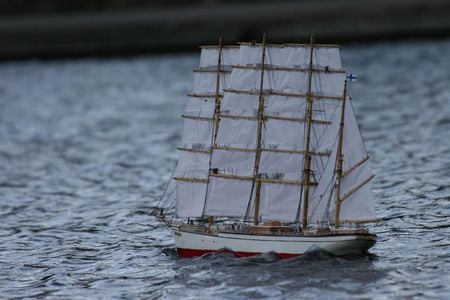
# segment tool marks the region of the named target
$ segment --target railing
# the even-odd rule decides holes
[[[318,228],[304,232],[299,228],[289,227],[287,232],[285,226],[282,227],[272,226],[250,226],[246,224],[226,224],[214,225],[210,227],[206,224],[180,224],[178,228],[182,231],[212,235],[216,235],[220,233],[254,235],[277,236],[289,236],[293,237],[298,236],[314,236],[331,235],[354,234],[368,234],[368,229],[350,229],[352,228],[344,229]],[[256,231],[257,228],[265,230]]]

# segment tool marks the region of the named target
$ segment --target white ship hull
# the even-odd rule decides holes
[[[287,258],[301,255],[311,249],[319,248],[334,255],[343,255],[355,253],[364,253],[376,243],[376,236],[368,233],[363,234],[354,232],[326,234],[323,235],[317,234],[309,236],[291,236],[239,233],[217,232],[213,234],[185,231],[179,228],[172,228],[175,236],[176,246],[179,257],[186,258],[197,257],[209,253],[225,251],[233,253],[236,257],[245,257],[258,255],[262,253],[272,252],[276,253],[282,258]]]

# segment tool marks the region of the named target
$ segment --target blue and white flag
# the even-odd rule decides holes
[[[347,77],[346,77],[348,81],[353,82],[351,81],[355,81],[357,80],[357,76],[355,74],[349,73],[351,74],[347,75]]]

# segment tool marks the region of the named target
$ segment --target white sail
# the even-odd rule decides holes
[[[190,96],[187,102],[185,109],[184,114],[190,116],[197,116],[212,117],[214,113],[215,101],[215,97],[203,96],[196,97]]]
[[[313,53],[313,65],[316,65],[325,67],[327,66],[331,68],[337,69],[341,69],[342,67],[341,63],[340,50],[338,47],[334,47],[333,46],[329,47],[317,47]],[[310,50],[307,46],[306,49]],[[305,49],[306,48],[304,46],[303,49]]]
[[[183,131],[182,142],[179,148],[180,151],[178,165],[174,174],[174,178],[176,182],[177,195],[176,200],[176,212],[179,217],[198,217],[202,215],[205,201],[211,149],[213,134],[213,130],[217,76],[219,48],[214,47],[202,48],[200,63],[200,69],[194,73],[194,85],[188,101],[183,115],[184,119],[184,127]],[[238,48],[222,48],[222,62],[221,69],[229,70],[231,64],[235,64],[238,58]],[[228,87],[230,74],[226,72],[220,73],[219,88],[219,94],[223,94],[223,89]]]
[[[212,132],[212,119],[200,119],[184,118],[184,124],[182,140],[182,144],[193,144],[210,145],[211,136]]]
[[[229,145],[248,148],[255,148],[257,140],[257,123],[255,120],[239,119],[225,118],[221,118],[217,139],[217,143],[220,145]]]
[[[300,201],[302,197],[302,185],[291,185],[269,184],[263,184],[261,188],[261,198],[260,215],[263,220],[282,220],[288,222],[294,222],[297,217],[297,210],[300,205]]]
[[[375,219],[376,217],[371,188],[371,180],[373,175],[364,146],[352,106],[350,100],[348,105],[345,110],[345,115],[343,143],[343,153],[344,157],[343,172],[343,177],[341,187],[341,196],[342,201],[340,213],[340,220],[344,222],[347,221],[357,221]]]
[[[240,43],[240,54],[238,64],[242,66],[256,66],[261,64],[262,44]],[[271,65],[284,66],[284,52],[283,54],[284,47],[278,46],[266,45],[266,56],[265,65]]]
[[[216,91],[216,86],[215,88],[217,75],[215,72],[194,72],[194,84],[192,92],[194,94],[198,94],[202,95],[206,94],[209,95],[214,96]],[[228,84],[229,75],[227,73],[223,73],[221,77],[220,82],[222,86],[227,86]]]
[[[205,148],[198,149],[203,151],[201,152],[195,152],[190,150],[193,148],[180,148],[179,155],[179,160],[177,168],[178,172],[175,176],[182,176],[186,174],[179,174],[188,171],[197,170],[201,178],[205,178],[208,172],[209,160],[209,154]]]
[[[218,58],[218,47],[214,46],[207,46],[201,48],[200,64],[199,63],[200,68],[217,68]],[[238,46],[226,46],[222,48],[222,55],[221,59],[222,67],[228,68],[228,67],[237,63],[239,59],[240,51]]]
[[[260,167],[259,171],[262,173],[272,174],[275,173],[288,173],[301,174],[303,167],[303,154],[299,154],[295,153],[287,152],[262,151],[261,158]],[[298,176],[298,179],[301,179],[301,176]]]
[[[226,149],[214,149],[212,154],[211,163],[211,168],[224,169],[228,174],[252,176],[254,166],[255,152],[239,151],[226,150]]]
[[[244,218],[247,209],[247,205],[250,199],[252,190],[252,185],[250,180],[243,180],[228,178],[223,178],[211,176],[210,178],[208,190],[208,197],[205,206],[205,214],[211,216],[222,216],[237,217]]]
[[[204,202],[203,200],[205,196],[207,186],[206,183],[202,183],[182,181],[178,180],[177,183],[177,191],[176,195],[177,199],[176,206],[176,212],[177,216],[182,217],[201,217],[203,210]]]
[[[261,192],[261,202],[260,215],[262,220],[269,220],[267,221],[276,220],[286,222],[293,222],[298,221],[298,217],[302,215],[301,201],[303,197],[303,185],[286,185],[266,183],[262,185]],[[315,188],[313,185],[310,189],[310,196],[314,193]]]

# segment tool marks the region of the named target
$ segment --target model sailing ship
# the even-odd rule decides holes
[[[314,246],[336,255],[365,252],[375,244],[377,237],[357,224],[376,221],[370,182],[373,177],[347,89],[346,73],[341,66],[339,46],[314,44],[312,36],[309,44],[266,44],[265,34],[262,43],[241,43],[237,46],[213,46],[201,47],[200,68],[195,69],[195,83],[184,113],[184,129],[178,165],[163,197],[163,204],[153,213],[168,226],[175,236],[177,252],[180,257],[193,257],[217,251],[229,251],[238,256],[250,256],[273,251],[283,258],[301,255]]]

